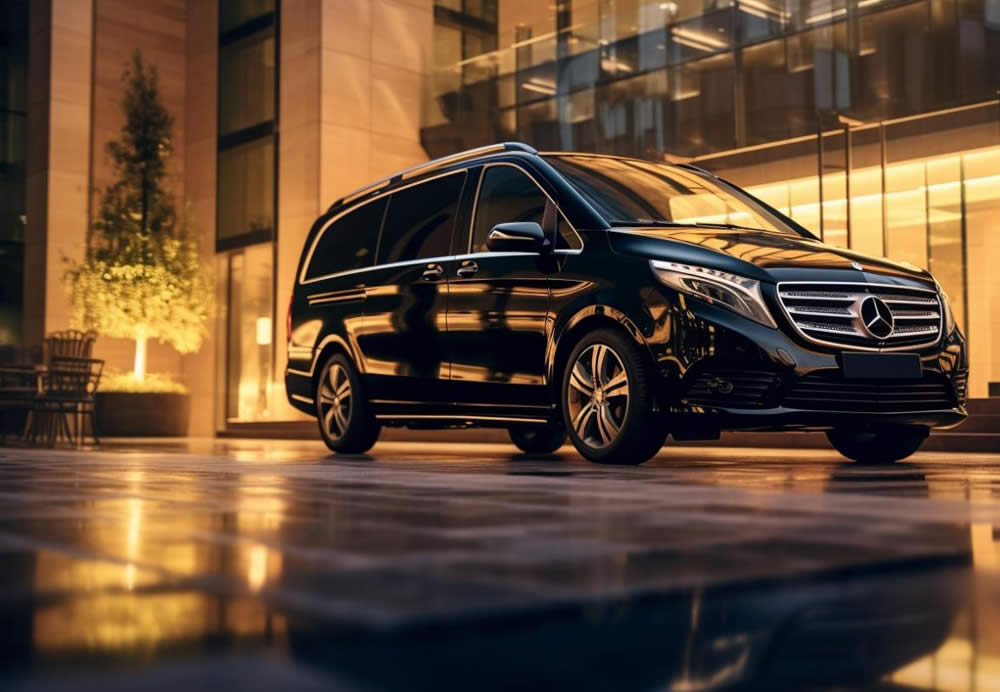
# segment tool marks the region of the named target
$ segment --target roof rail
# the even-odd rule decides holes
[[[518,142],[506,142],[479,147],[428,161],[408,168],[378,180],[360,188],[336,200],[330,207],[331,209],[355,200],[365,195],[387,186],[418,174],[426,172],[445,166],[486,155],[509,151],[515,151],[533,154],[539,153],[532,146]]]
[[[671,164],[678,167],[693,171],[707,175],[712,177],[716,177],[714,173],[702,167],[689,163],[677,163]]]

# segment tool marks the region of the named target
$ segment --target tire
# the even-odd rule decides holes
[[[910,456],[920,448],[929,433],[927,426],[913,426],[897,425],[895,426],[884,426],[868,429],[836,429],[828,432],[827,437],[834,448],[844,456],[861,464],[890,464]]]
[[[655,393],[655,385],[658,376],[649,356],[627,335],[618,330],[604,328],[586,335],[571,352],[563,376],[560,400],[565,426],[571,440],[580,454],[596,464],[635,465],[645,462],[657,453],[664,443],[667,433],[663,415],[659,413]],[[599,374],[594,376],[595,364]]]
[[[380,427],[362,390],[359,373],[349,358],[340,352],[328,359],[321,370],[315,393],[316,414],[322,439],[332,452],[340,454],[360,454],[369,450],[378,439]]]
[[[511,440],[521,451],[530,454],[548,454],[556,451],[564,444],[567,438],[567,433],[562,423],[543,425],[521,425],[511,426],[508,430]]]

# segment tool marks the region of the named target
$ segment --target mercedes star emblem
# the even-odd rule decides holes
[[[859,312],[864,329],[872,336],[878,339],[886,339],[894,330],[894,316],[888,305],[880,298],[873,296],[868,296],[861,301]]]
[[[863,271],[864,267],[859,263],[855,261],[851,261],[851,267],[856,270],[859,271]]]

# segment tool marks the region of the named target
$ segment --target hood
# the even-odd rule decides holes
[[[930,275],[925,271],[908,264],[870,256],[825,244],[816,239],[759,230],[721,229],[698,227],[641,227],[609,230],[610,243],[616,252],[706,266],[763,280],[842,280],[845,272],[930,281]]]

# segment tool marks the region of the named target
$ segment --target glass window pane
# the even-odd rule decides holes
[[[582,241],[560,214],[557,223],[556,249],[582,249]]]
[[[253,232],[273,231],[274,197],[274,146],[272,137],[266,137],[219,153],[218,189],[219,193],[218,228],[219,238],[230,238]]]
[[[690,170],[636,160],[568,155],[548,158],[549,162],[609,221],[641,222],[646,221],[660,221],[690,224],[699,223],[724,223],[779,232],[793,232],[750,199],[735,193],[706,176]]]
[[[268,243],[250,247],[230,257],[227,320],[227,379],[226,416],[228,420],[251,421],[267,419],[272,415],[272,371],[273,326],[272,313],[273,263],[273,244]]]
[[[241,25],[255,18],[274,12],[275,8],[275,0],[220,0],[220,31],[224,32]]]
[[[451,237],[458,205],[466,175],[464,171],[407,188],[392,194],[379,245],[378,263],[389,263],[421,258],[442,257],[450,254]]]
[[[219,127],[222,136],[274,119],[275,109],[275,43],[273,27],[222,47],[220,57]]]
[[[545,197],[533,180],[520,170],[511,166],[494,166],[486,169],[481,185],[475,220],[471,252],[487,252],[486,240],[489,233],[496,224],[511,222],[534,222],[542,224],[546,201]]]
[[[314,248],[306,274],[306,280],[339,272],[371,266],[373,262],[380,227],[383,219],[387,198],[381,198],[346,214],[325,230],[320,237]]]

